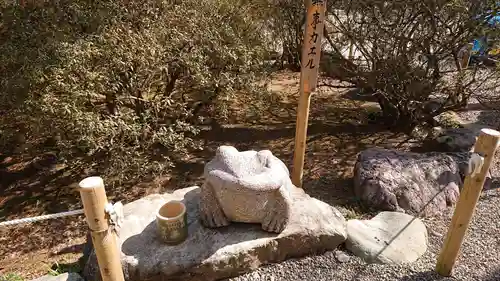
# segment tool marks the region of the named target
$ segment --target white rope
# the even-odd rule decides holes
[[[13,220],[9,221],[0,222],[0,228],[3,227],[21,224],[31,223],[35,222],[40,221],[51,219],[76,215],[84,214],[84,209],[75,210],[53,214],[44,215],[35,217],[18,219]],[[118,234],[120,228],[123,221],[123,204],[120,202],[114,203],[116,204],[108,203],[105,207],[105,211],[108,215],[108,218],[110,226],[110,230],[114,231]]]
[[[114,203],[116,204],[108,203],[105,207],[105,211],[108,215],[109,230],[114,232],[117,236],[119,236],[119,232],[122,225],[124,216],[123,209],[123,204],[120,202]]]
[[[475,177],[478,173],[479,174],[484,164],[484,157],[474,152],[469,160],[468,167],[468,173],[471,177]]]
[[[35,217],[18,219],[13,220],[9,221],[0,222],[0,227],[3,227],[15,225],[29,223],[51,219],[70,216],[83,214],[85,210],[81,209],[78,209],[80,210],[76,210],[64,212],[53,214],[44,215]]]

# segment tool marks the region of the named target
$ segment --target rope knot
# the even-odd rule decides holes
[[[477,153],[473,153],[470,158],[468,164],[468,175],[472,176],[470,177],[475,177],[481,170],[484,163],[484,157],[483,157]]]
[[[123,222],[123,216],[124,218],[123,209],[123,204],[120,202],[114,203],[116,204],[110,203],[106,204],[105,208],[105,212],[106,212],[108,216],[109,230],[114,231],[118,237],[119,235],[119,231]]]

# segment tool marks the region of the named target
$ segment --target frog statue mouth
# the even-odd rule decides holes
[[[280,233],[286,227],[289,217],[291,201],[289,191],[292,186],[289,176],[289,172],[285,164],[268,150],[254,151],[239,151],[231,146],[220,146],[217,150],[215,157],[206,164],[204,171],[205,181],[201,189],[202,194],[200,202],[200,208],[201,220],[204,226],[215,228],[229,225],[230,221],[248,223],[261,223],[263,230]]]

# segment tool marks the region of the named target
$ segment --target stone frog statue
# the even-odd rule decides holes
[[[204,226],[212,228],[227,226],[231,222],[260,223],[264,231],[279,233],[283,231],[289,220],[291,204],[291,197],[290,192],[293,187],[289,176],[289,172],[285,164],[268,150],[256,151],[239,151],[231,146],[220,146],[217,150],[215,157],[205,165],[204,173],[205,181],[201,188],[200,209],[201,222]]]

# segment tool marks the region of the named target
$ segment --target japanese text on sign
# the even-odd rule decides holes
[[[310,92],[314,90],[316,86],[319,65],[320,61],[322,37],[324,26],[324,20],[326,5],[326,0],[310,0],[307,15],[307,22],[302,55],[302,67],[303,87],[306,92]]]
[[[324,0],[312,0],[312,5],[317,6],[319,5],[323,5]]]

